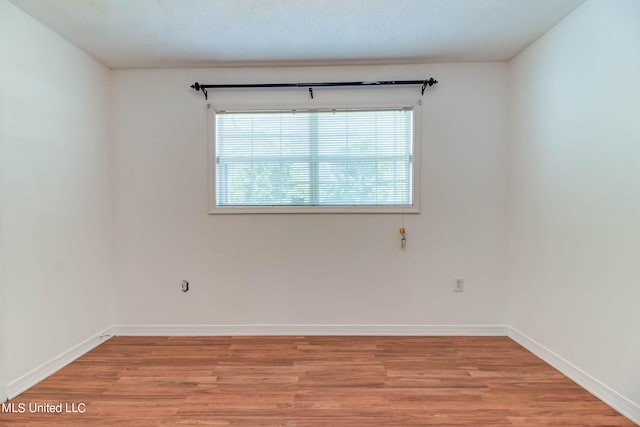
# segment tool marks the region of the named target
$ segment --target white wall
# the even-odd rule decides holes
[[[590,0],[512,61],[513,144],[510,156],[510,283],[511,289],[509,322],[514,327],[640,406],[640,183],[640,3],[636,0]]]
[[[0,0],[1,85],[0,196],[0,209],[4,272],[2,285],[4,289],[2,314],[4,329],[2,366],[6,376],[2,384],[14,382],[29,372],[112,324],[112,206],[110,202],[110,154],[108,134],[108,97],[110,77],[109,70],[5,0]]]
[[[4,270],[4,245],[3,232],[4,228],[3,213],[3,198],[2,196],[4,192],[2,167],[3,163],[3,142],[5,138],[4,116],[6,115],[7,106],[5,101],[4,90],[5,85],[4,60],[0,57],[0,402],[4,402],[7,398],[7,384],[6,351],[5,333],[6,313],[5,277]],[[0,3],[0,12],[4,11],[5,4]],[[2,18],[3,14],[0,13],[0,24],[4,24]]]
[[[507,81],[507,64],[456,64],[423,66],[156,70],[117,70],[113,72],[113,111],[115,136],[116,324],[453,324],[504,324],[506,319],[506,232],[505,205]],[[406,216],[408,247],[402,252],[399,239],[400,215],[363,214],[207,215],[207,118],[204,98],[187,87],[195,81],[214,83],[325,81],[426,78],[432,75],[442,82],[424,96],[422,155],[422,214]],[[420,98],[418,87],[406,89],[364,89],[316,90],[317,102],[355,100],[371,96]],[[306,89],[281,92],[211,92],[211,102],[307,101]],[[466,278],[466,293],[453,294],[453,277]],[[178,290],[181,279],[191,280],[191,291],[185,295]]]

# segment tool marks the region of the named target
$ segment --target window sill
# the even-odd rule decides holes
[[[289,206],[258,206],[254,207],[246,206],[241,207],[211,207],[209,213],[210,215],[225,214],[406,214],[416,214],[420,213],[420,209],[416,206],[410,207],[384,206]]]

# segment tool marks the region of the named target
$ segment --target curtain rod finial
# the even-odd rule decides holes
[[[421,90],[421,94],[424,95],[425,90],[428,85],[430,87],[438,83],[439,82],[432,77],[427,80],[424,81]]]
[[[200,82],[195,82],[194,84],[190,86],[193,89],[197,92],[200,91],[204,94],[206,101],[208,98],[208,94],[206,88],[202,85],[198,83]]]

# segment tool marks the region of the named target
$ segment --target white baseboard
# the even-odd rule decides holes
[[[8,383],[6,387],[7,398],[11,399],[25,391],[83,355],[94,348],[101,344],[113,335],[112,328],[110,327],[92,336],[48,361],[17,379]]]
[[[207,324],[203,325],[113,325],[113,335],[128,336],[266,336],[272,335],[277,336],[285,335],[300,336],[322,335],[387,336],[507,336],[507,327],[503,325],[435,325],[401,324],[384,325],[376,324],[321,324],[307,325],[285,324],[246,324],[228,325]]]
[[[637,424],[640,424],[640,406],[595,378],[544,346],[516,329],[512,327],[508,327],[508,336],[522,346],[546,362],[617,411]]]

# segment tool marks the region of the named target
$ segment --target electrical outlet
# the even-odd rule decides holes
[[[454,292],[464,292],[464,279],[462,278],[456,278],[455,281],[455,285]]]
[[[187,280],[183,280],[181,286],[181,287],[182,292],[186,292],[185,293],[189,291],[189,282]]]

